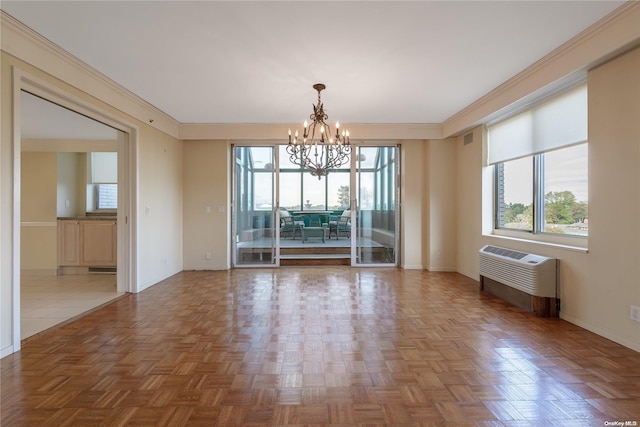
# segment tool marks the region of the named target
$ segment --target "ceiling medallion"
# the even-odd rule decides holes
[[[351,151],[350,139],[348,130],[344,130],[340,133],[340,124],[336,121],[336,134],[331,136],[331,127],[325,122],[328,118],[321,100],[321,91],[327,87],[319,82],[312,87],[318,92],[318,104],[313,106],[313,112],[310,116],[311,125],[305,119],[302,141],[299,140],[298,130],[293,136],[290,129],[287,149],[291,163],[298,165],[310,171],[311,175],[316,176],[320,179],[328,174],[329,170],[338,168],[343,165],[348,163]]]

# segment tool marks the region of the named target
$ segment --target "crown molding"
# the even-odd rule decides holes
[[[79,90],[142,122],[176,138],[179,132],[179,123],[173,118],[123,87],[114,81],[23,24],[5,12],[0,10],[0,25],[2,29],[1,50],[14,57]]]
[[[599,21],[510,79],[449,118],[442,125],[444,137],[458,135],[482,123],[497,112],[504,114],[518,106],[518,101],[539,91],[555,91],[559,85],[565,84],[572,75],[576,80],[585,76],[588,70],[640,44],[640,1],[629,1]]]
[[[302,128],[300,123],[282,124],[236,123],[238,124],[180,124],[179,138],[185,140],[235,140],[268,141],[286,141],[289,129],[293,130]],[[353,124],[343,123],[341,127],[350,131],[352,141],[362,140],[441,139],[442,135],[441,125],[437,124]]]
[[[565,82],[572,76],[581,77],[590,69],[618,54],[640,44],[640,2],[629,1],[615,11],[515,76],[455,114],[440,124],[354,124],[348,125],[353,137],[359,139],[442,139],[461,134],[478,125],[497,114],[505,114],[517,106],[520,100],[558,87],[557,82]],[[2,28],[1,50],[82,91],[134,118],[175,138],[186,139],[285,140],[289,128],[295,128],[298,124],[199,124],[181,123],[118,84],[4,12],[0,10],[0,24]]]

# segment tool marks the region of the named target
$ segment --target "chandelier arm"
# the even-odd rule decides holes
[[[318,83],[313,86],[317,91],[318,97],[317,104],[312,104],[313,112],[308,118],[312,121],[308,126],[306,120],[302,140],[298,142],[298,131],[293,139],[289,131],[289,144],[287,148],[291,163],[298,165],[309,170],[311,174],[319,179],[323,176],[327,176],[329,170],[338,168],[349,162],[351,151],[348,131],[343,130],[342,136],[336,123],[336,135],[332,134],[331,126],[326,123],[328,116],[324,110],[324,105],[321,99],[321,91],[325,89],[325,84]],[[320,125],[320,135],[316,138],[316,129]]]

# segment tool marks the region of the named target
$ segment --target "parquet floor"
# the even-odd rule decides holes
[[[136,295],[126,296],[71,323],[29,339],[20,352],[2,359],[2,426],[375,426],[604,426],[616,421],[640,424],[640,354],[559,319],[539,319],[479,291],[477,283],[457,274],[393,269],[306,268],[246,269],[210,272],[183,272]]]

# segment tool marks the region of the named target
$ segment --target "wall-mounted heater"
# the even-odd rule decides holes
[[[481,289],[532,313],[540,317],[558,317],[559,301],[557,299],[557,263],[556,259],[494,246],[486,245],[479,251],[480,273],[480,285]]]

